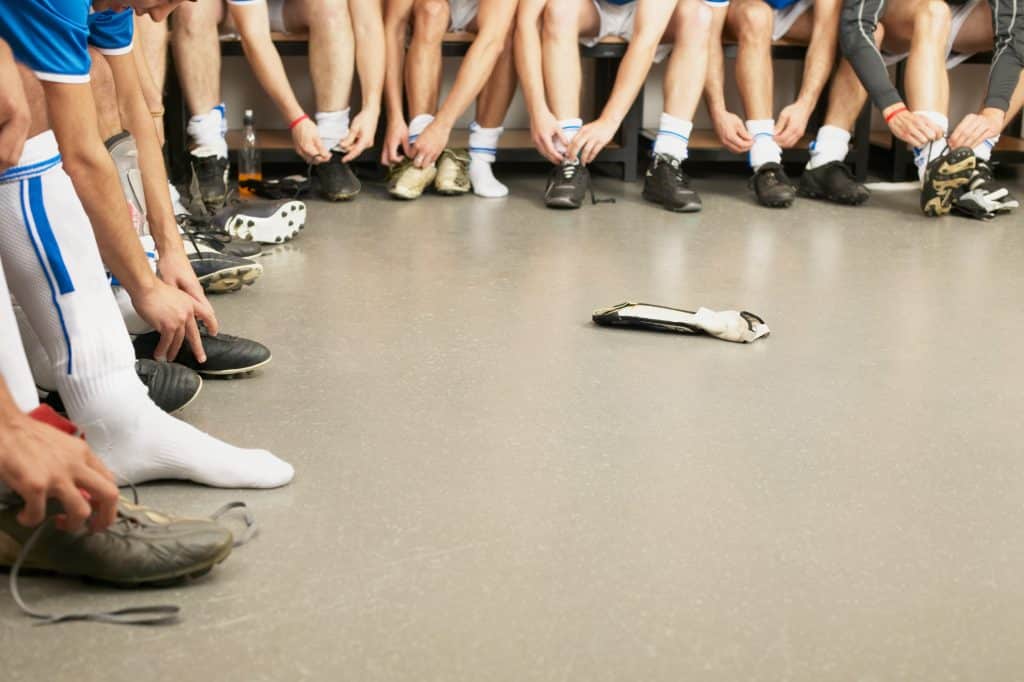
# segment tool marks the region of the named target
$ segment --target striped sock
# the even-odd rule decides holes
[[[654,153],[667,155],[679,161],[685,160],[688,156],[688,143],[693,127],[693,123],[673,116],[667,113],[661,113],[658,132],[653,149]]]
[[[998,142],[1001,136],[997,135],[984,140],[973,149],[975,156],[979,159],[986,161],[990,161],[993,148]]]
[[[496,179],[493,173],[493,164],[496,159],[497,147],[500,136],[504,130],[504,127],[490,128],[484,128],[474,121],[470,127],[469,145],[470,161],[469,173],[474,193],[479,196],[489,198],[498,198],[507,196],[509,190],[505,185]]]
[[[429,114],[421,114],[416,116],[410,121],[408,129],[409,131],[409,143],[413,144],[421,133],[433,122],[435,117]]]
[[[582,118],[573,118],[557,121],[567,142],[571,143],[573,139],[582,127],[583,123]],[[568,150],[562,147],[560,143],[556,142],[556,148],[562,155]]]
[[[774,133],[775,123],[774,119],[761,119],[759,120],[746,120],[746,128],[754,140],[753,145],[749,153],[749,163],[755,172],[763,165],[770,162],[781,163],[781,149],[774,139]]]

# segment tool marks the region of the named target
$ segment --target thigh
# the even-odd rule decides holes
[[[914,29],[915,16],[920,5],[927,0],[890,0],[880,21],[884,28],[883,51],[892,54],[902,54],[909,51]]]
[[[732,0],[729,5],[727,12],[723,30],[723,37],[730,42],[739,42],[742,31],[742,23],[744,14],[748,6],[753,5],[764,5],[764,0]]]
[[[808,10],[803,12],[790,27],[783,37],[785,40],[803,45],[809,45],[813,35],[815,6],[813,4]]]
[[[988,2],[982,1],[975,6],[953,38],[952,49],[954,53],[973,53],[989,51],[994,47],[994,40],[991,10]]]

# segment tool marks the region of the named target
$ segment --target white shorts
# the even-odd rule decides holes
[[[449,0],[450,12],[450,22],[449,31],[454,33],[465,32],[476,16],[478,12],[479,0]]]
[[[267,6],[269,18],[270,30],[271,32],[288,34],[290,32],[286,29],[283,12],[285,0],[227,0],[228,4],[243,6],[255,4],[259,2],[264,2]],[[238,33],[231,19],[230,15],[226,15],[223,22],[219,28],[220,37],[237,37]]]
[[[580,37],[580,43],[588,47],[593,47],[606,37],[617,37],[629,41],[633,35],[635,24],[636,3],[632,2],[625,5],[618,5],[602,0],[592,0],[600,18],[600,28],[596,37]],[[672,45],[663,44],[658,47],[654,57],[655,64],[662,61],[671,53]]]
[[[953,53],[953,43],[970,15],[983,0],[969,0],[958,7],[951,7],[952,12],[951,27],[946,50],[946,69],[952,69],[972,57],[974,53]],[[883,62],[888,66],[895,65],[908,57],[910,53],[905,53],[896,55],[882,52]]]
[[[777,41],[785,36],[800,17],[812,8],[814,0],[800,0],[786,8],[774,10],[774,20],[772,38],[773,41]]]

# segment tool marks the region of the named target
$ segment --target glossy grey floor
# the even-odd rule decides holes
[[[295,484],[278,491],[222,491],[172,483],[142,487],[147,503],[198,514],[232,499],[246,499],[258,514],[263,533],[207,578],[179,589],[131,593],[55,579],[26,580],[26,596],[53,610],[174,601],[185,608],[180,625],[150,629],[78,624],[36,628],[0,597],[2,680],[340,680],[461,681],[1008,680],[1024,671],[1024,535],[1024,461],[1020,445],[1024,368],[1024,221],[1018,216],[987,223],[918,217],[913,193],[877,193],[868,207],[847,210],[804,200],[787,212],[755,208],[740,177],[699,181],[707,207],[699,216],[673,215],[642,203],[637,187],[601,179],[599,189],[619,202],[568,213],[546,212],[538,202],[542,179],[522,176],[506,201],[427,197],[411,204],[387,201],[377,186],[350,205],[311,204],[310,226],[298,240],[265,257],[266,274],[253,288],[215,300],[225,330],[263,340],[275,351],[273,364],[249,381],[209,382],[185,418],[235,443],[267,446],[297,465]],[[774,333],[755,345],[593,327],[590,311],[628,299],[688,307],[744,308],[764,315]]]

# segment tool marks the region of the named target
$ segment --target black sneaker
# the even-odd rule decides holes
[[[698,193],[690,188],[690,180],[681,167],[681,162],[673,157],[662,154],[656,154],[645,176],[643,195],[644,199],[661,205],[669,211],[678,212],[699,212],[703,206]]]
[[[150,359],[137,359],[136,364],[136,371],[141,381],[147,388],[150,397],[156,405],[169,414],[173,414],[183,409],[197,398],[202,388],[202,379],[196,372],[180,364],[168,362],[157,362]],[[67,414],[59,392],[51,391],[41,400],[60,414]]]
[[[250,259],[231,256],[208,247],[201,247],[197,253],[189,253],[188,257],[199,282],[207,293],[228,293],[240,290],[243,286],[250,285],[263,273],[263,267]]]
[[[306,225],[306,206],[304,202],[296,200],[246,202],[224,209],[213,216],[212,225],[238,239],[265,244],[279,244],[292,240]]]
[[[805,168],[799,183],[798,194],[803,197],[825,200],[844,205],[859,205],[865,202],[870,196],[870,191],[862,184],[857,182],[851,170],[843,163],[839,161],[833,161],[815,168]]]
[[[187,245],[191,244],[194,251],[213,249],[230,256],[241,258],[254,258],[263,254],[262,246],[256,242],[239,239],[213,224],[211,218],[203,216],[182,215],[177,217],[179,229]],[[200,245],[209,248],[201,250]]]
[[[590,184],[590,177],[589,170],[577,160],[564,162],[553,168],[549,176],[544,196],[545,204],[548,208],[561,209],[577,209],[581,207]]]
[[[249,373],[271,362],[271,352],[263,345],[254,341],[222,333],[212,337],[201,325],[200,330],[204,350],[207,355],[207,361],[201,364],[197,361],[188,343],[184,344],[174,362],[182,365],[205,376],[227,378]],[[136,336],[132,341],[138,358],[152,358],[160,339],[159,334],[155,332]]]
[[[190,153],[190,159],[193,176],[193,184],[198,190],[199,197],[208,210],[212,213],[223,207],[227,199],[228,191],[228,183],[229,163],[227,158],[214,155],[199,156]]]
[[[920,203],[921,208],[925,215],[932,217],[945,215],[950,212],[956,199],[967,189],[976,166],[976,157],[970,148],[963,147],[951,150],[947,148],[943,153],[928,164],[925,171]]]
[[[763,206],[774,208],[788,208],[794,201],[796,194],[795,187],[786,174],[781,164],[773,162],[762,164],[751,178],[750,183],[756,194],[758,202]]]
[[[980,190],[986,194],[995,194],[1006,189],[1006,194],[1001,195],[1000,202],[1004,204],[1012,204],[1017,202],[1005,186],[996,181],[994,173],[994,163],[990,161],[981,159],[976,157],[975,171],[969,184],[969,191],[975,191]]]
[[[332,150],[330,161],[312,167],[319,181],[319,188],[321,196],[330,201],[345,201],[350,200],[360,193],[361,187],[360,182],[348,164],[342,161],[344,153]]]

